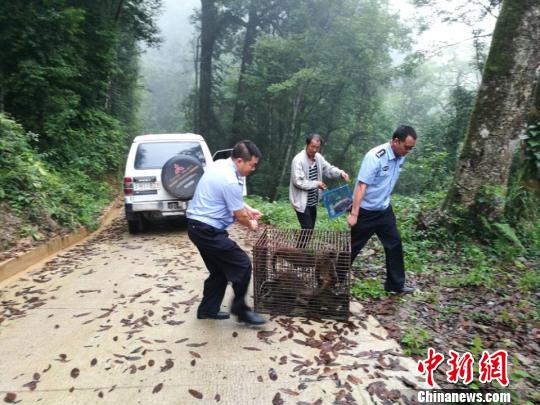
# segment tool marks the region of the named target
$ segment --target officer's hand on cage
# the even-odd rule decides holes
[[[344,171],[342,169],[341,173],[341,177],[345,182],[349,182],[350,179],[348,174]]]
[[[259,210],[253,209],[250,212],[251,218],[258,221],[262,216],[262,214]]]
[[[318,188],[320,188],[322,190],[326,190],[327,188],[326,184],[323,182],[318,182]]]
[[[259,210],[255,209],[250,206],[246,204],[245,205],[244,207],[250,219],[254,219],[258,221],[261,218],[262,214]]]
[[[256,231],[257,230],[259,225],[258,226],[258,221],[254,219],[250,219],[249,222],[249,227],[248,229],[252,231]]]

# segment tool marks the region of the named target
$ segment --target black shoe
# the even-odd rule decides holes
[[[261,325],[267,322],[267,320],[251,310],[248,310],[237,315],[239,323],[240,322],[244,322],[248,324],[255,325]]]
[[[223,320],[228,319],[230,318],[230,314],[226,312],[219,311],[217,314],[213,314],[197,313],[197,318],[200,319],[210,319]]]
[[[403,287],[397,290],[384,288],[386,289],[384,290],[392,294],[408,294],[412,293],[417,290],[414,287],[404,286]]]

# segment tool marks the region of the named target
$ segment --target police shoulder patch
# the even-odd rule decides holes
[[[386,152],[385,149],[383,149],[379,150],[377,153],[376,151],[376,155],[379,159],[380,158],[385,155]]]

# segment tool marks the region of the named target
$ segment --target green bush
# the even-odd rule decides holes
[[[429,346],[430,336],[427,330],[411,326],[404,333],[402,337],[400,342],[403,348],[405,354],[409,356],[416,355],[421,356],[425,356],[426,353]]]
[[[258,209],[263,213],[262,222],[284,229],[301,229],[294,209],[288,200],[282,200],[271,202],[258,196],[248,196],[245,200],[251,206]],[[315,229],[341,231],[348,231],[345,215],[335,219],[329,218],[325,208],[319,203],[317,214],[317,221]]]
[[[21,126],[1,113],[0,116],[0,198],[7,201],[10,205],[21,217],[25,217],[32,222],[38,223],[41,216],[46,215],[62,226],[72,228],[81,225],[92,227],[96,225],[97,215],[106,203],[112,199],[114,192],[106,183],[89,174],[91,170],[85,172],[76,168],[66,168],[59,170],[53,168],[49,162],[32,147],[31,142],[37,141],[38,135],[25,132]]]

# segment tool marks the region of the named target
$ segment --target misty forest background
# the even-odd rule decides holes
[[[378,281],[383,264],[379,255],[363,257],[367,266],[355,267],[353,292],[359,299],[372,300],[374,314],[394,327],[393,332],[410,355],[424,355],[427,346],[441,347],[450,342],[468,351],[502,346],[516,348],[538,360],[539,337],[540,178],[540,4],[535,0],[393,0],[192,0],[179,2],[156,0],[16,0],[0,2],[0,249],[7,250],[24,240],[37,241],[79,226],[95,227],[100,212],[118,193],[121,173],[131,138],[142,133],[193,132],[204,135],[212,151],[232,146],[238,139],[253,139],[263,152],[263,160],[249,182],[250,201],[264,210],[268,222],[281,226],[297,224],[286,198],[291,158],[303,147],[306,134],[317,131],[325,138],[323,156],[355,177],[364,152],[388,140],[398,123],[407,123],[418,129],[418,147],[409,156],[394,194],[411,279],[426,288],[426,294],[406,302],[386,299]],[[538,401],[538,362],[513,358],[513,380],[525,400]],[[322,219],[317,226],[346,230],[345,222]],[[430,326],[433,316],[449,328],[441,335]],[[395,318],[406,306],[408,315]],[[456,309],[455,302],[470,304]],[[392,306],[383,312],[380,305]]]

